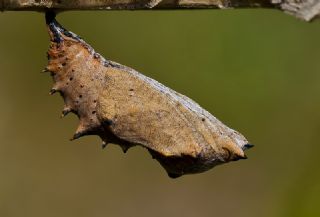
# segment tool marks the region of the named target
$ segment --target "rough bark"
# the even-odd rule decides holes
[[[222,9],[245,8],[269,8],[278,9],[295,16],[306,21],[310,21],[320,16],[320,0],[78,0],[74,1],[68,0],[0,0],[0,10],[4,11],[15,10],[44,11],[50,9],[65,11],[66,10],[131,10],[154,9]]]

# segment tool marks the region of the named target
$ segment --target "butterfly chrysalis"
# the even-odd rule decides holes
[[[119,144],[124,151],[135,145],[140,145],[146,148],[150,153],[165,169],[170,177],[175,178],[185,174],[190,174],[203,172],[219,164],[246,158],[244,151],[252,146],[241,134],[229,128],[189,98],[130,68],[104,58],[99,54],[95,52],[93,48],[78,36],[62,27],[56,20],[54,12],[46,12],[46,21],[50,37],[50,47],[48,53],[48,65],[45,70],[51,73],[54,83],[51,93],[59,92],[63,98],[65,103],[63,111],[63,116],[71,112],[76,114],[79,118],[79,125],[72,139],[76,139],[86,135],[98,135],[102,140],[105,147],[108,143]]]

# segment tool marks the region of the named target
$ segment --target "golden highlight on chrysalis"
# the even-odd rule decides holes
[[[79,118],[80,122],[73,139],[79,138],[86,135],[97,135],[103,140],[103,147],[110,143],[119,144],[125,153],[130,147],[137,145],[145,147],[150,153],[165,169],[171,178],[175,178],[185,174],[200,173],[210,169],[219,164],[246,158],[244,151],[252,146],[241,134],[229,128],[189,98],[130,68],[105,59],[77,35],[63,28],[56,20],[54,12],[46,12],[46,21],[50,37],[50,48],[48,52],[48,65],[45,70],[51,73],[54,83],[51,93],[59,92],[63,98],[65,103],[62,114],[64,116],[71,112],[76,114]]]

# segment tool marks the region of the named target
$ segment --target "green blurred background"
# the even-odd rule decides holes
[[[48,37],[42,14],[29,12],[8,12],[0,14],[0,72],[0,217],[103,217],[143,216],[162,217],[176,216],[191,217],[197,216],[206,217],[217,216],[236,217],[311,217],[320,216],[320,156],[320,57],[320,22],[306,23],[277,11],[265,10],[202,10],[198,11],[130,12],[67,12],[58,16],[58,20],[68,29],[77,33],[107,58],[129,66],[192,98],[229,126],[242,132],[257,147],[247,152],[250,159],[217,167],[205,173],[186,176],[173,180],[168,178],[165,172],[156,161],[152,160],[147,151],[137,147],[124,154],[118,146],[112,145],[103,150],[97,137],[86,137],[73,142],[69,141],[77,125],[77,119],[73,114],[63,119],[59,118],[63,103],[59,95],[48,96],[52,82],[49,74],[39,74],[47,62]]]

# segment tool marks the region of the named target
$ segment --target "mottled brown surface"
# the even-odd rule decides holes
[[[54,82],[52,93],[59,91],[65,100],[64,115],[70,112],[76,113],[80,120],[79,126],[74,136],[75,139],[85,135],[99,135],[106,145],[111,142],[120,145],[124,151],[135,145],[140,145],[148,149],[152,156],[157,159],[166,170],[170,177],[178,177],[184,174],[203,172],[219,164],[240,159],[246,158],[243,150],[250,147],[247,141],[242,135],[226,126],[192,100],[174,91],[154,80],[143,75],[132,69],[111,61],[106,60],[96,52],[86,43],[76,35],[64,29],[48,13],[47,20],[51,43],[48,53],[49,63],[45,71],[51,72]]]

